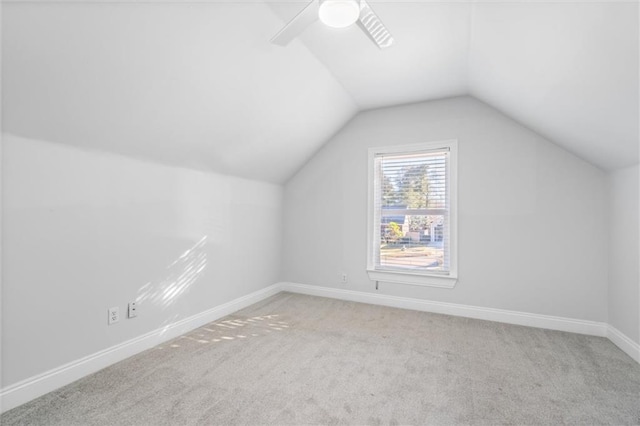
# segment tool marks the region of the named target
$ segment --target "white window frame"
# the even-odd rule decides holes
[[[374,281],[446,288],[453,288],[457,282],[458,276],[457,187],[457,169],[458,147],[457,139],[441,141],[381,147],[373,147],[368,150],[368,190],[367,271],[370,279]],[[448,149],[450,154],[447,179],[449,194],[449,263],[450,269],[448,273],[444,273],[432,271],[400,271],[384,269],[376,266],[376,254],[380,247],[375,247],[375,232],[380,233],[379,226],[376,226],[375,213],[375,192],[376,188],[375,175],[375,157],[381,154],[407,154],[439,150]]]

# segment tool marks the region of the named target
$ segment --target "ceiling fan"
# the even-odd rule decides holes
[[[393,45],[394,39],[365,0],[313,0],[271,39],[272,43],[282,46],[286,45],[307,27],[318,19],[326,25],[333,28],[346,28],[357,22],[358,25],[381,50]]]

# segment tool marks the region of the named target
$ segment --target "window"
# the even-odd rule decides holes
[[[456,140],[403,146],[373,148],[369,149],[369,186],[368,273],[372,280],[398,283],[453,288],[457,278],[457,263],[456,238],[457,234],[456,197],[457,182],[456,178],[457,144]]]

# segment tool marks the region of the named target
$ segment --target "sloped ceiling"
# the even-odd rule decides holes
[[[638,5],[634,2],[491,2],[369,1],[396,39],[396,45],[380,52],[357,27],[334,31],[316,22],[285,49],[267,42],[306,3],[298,1],[260,2],[211,2],[162,3],[106,2],[87,3],[25,2],[3,4],[3,130],[19,135],[119,153],[167,163],[283,183],[334,133],[360,110],[465,94],[479,98],[597,166],[608,170],[638,163]]]
[[[356,25],[340,30],[331,29],[317,21],[299,37],[344,86],[362,110],[445,97],[467,94],[469,39],[470,35],[471,5],[463,3],[444,3],[387,1],[383,2],[370,2],[387,27],[392,33],[396,43],[386,50],[379,50]],[[302,5],[298,3],[272,3],[271,7],[283,20],[288,21]]]
[[[639,74],[638,3],[606,2],[540,2],[542,3],[484,4],[476,6],[470,50],[469,88],[472,95],[483,100],[597,166],[610,170],[639,163],[639,139],[638,78]]]
[[[323,143],[357,112],[357,106],[340,84],[307,48],[297,41],[284,49],[267,42],[282,23],[265,4],[149,3],[51,3],[7,3],[3,10],[3,122],[5,131],[32,138],[109,151],[171,164],[275,182],[283,182]]]

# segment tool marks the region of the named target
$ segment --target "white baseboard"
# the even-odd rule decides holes
[[[500,322],[504,323],[606,337],[640,364],[640,346],[617,329],[605,323],[498,309],[432,301],[380,294],[293,283],[281,282],[249,294],[190,317],[150,332],[130,340],[9,386],[0,390],[0,412],[4,412],[106,367],[162,343],[265,299],[282,291],[399,308]]]
[[[640,344],[635,342],[627,336],[614,327],[608,324],[607,329],[607,335],[606,337],[638,363],[640,363]]]
[[[297,293],[320,296],[338,299],[413,310],[464,317],[540,328],[570,332],[604,337],[607,336],[607,327],[606,323],[514,311],[433,301],[380,294],[292,283],[282,283],[282,290]]]
[[[281,286],[282,291],[332,298],[337,299],[393,307],[435,313],[499,322],[596,336],[606,337],[634,360],[640,364],[640,345],[612,326],[606,323],[506,310],[440,302],[348,290],[294,283],[283,282]]]
[[[95,372],[115,363],[209,323],[260,301],[281,291],[281,284],[278,283],[184,319],[98,352],[14,384],[0,390],[0,412],[4,412]]]

